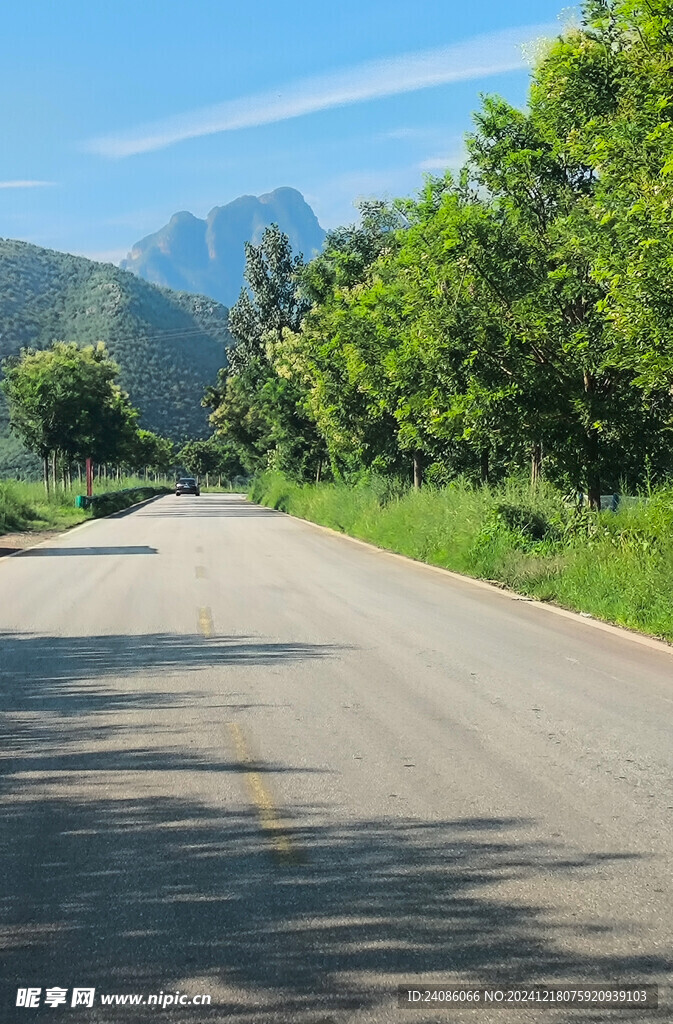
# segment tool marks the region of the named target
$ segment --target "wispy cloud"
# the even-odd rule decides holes
[[[51,181],[35,180],[9,180],[7,181],[0,181],[0,189],[11,189],[34,188],[54,186],[56,183]]]
[[[430,133],[434,133],[436,129],[419,128],[409,127],[401,127],[380,133],[377,137],[378,140],[387,141],[421,140],[426,138]]]
[[[466,158],[464,153],[455,153],[450,155],[431,157],[420,162],[417,166],[419,170],[426,171],[457,170],[461,168],[464,163]]]
[[[78,250],[73,254],[82,256],[94,261],[102,263],[111,263],[117,265],[128,255],[129,246],[122,248],[118,248],[106,250]]]
[[[339,174],[329,179],[311,184],[306,182],[302,190],[308,203],[310,203],[323,227],[329,228],[351,223],[357,219],[356,205],[359,200],[370,198],[391,199],[398,196],[411,194],[420,185],[417,168],[412,164],[392,168],[372,170],[364,169],[350,171]]]
[[[439,123],[433,125],[412,127],[400,127],[380,132],[374,136],[374,141],[381,143],[398,142],[415,146],[433,147],[439,149],[446,146],[448,142],[452,142],[454,138],[447,138],[448,132],[447,126]],[[460,145],[460,139],[454,140]]]
[[[523,47],[534,39],[558,34],[558,27],[553,24],[537,24],[480,36],[450,46],[365,63],[336,73],[304,79],[269,92],[254,94],[140,126],[127,132],[102,136],[89,140],[85,145],[86,150],[109,158],[120,158],[158,150],[188,139],[281,121],[328,109],[466,80],[475,79],[522,69],[526,66]]]

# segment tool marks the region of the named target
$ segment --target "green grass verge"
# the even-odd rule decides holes
[[[63,529],[81,522],[91,517],[88,511],[75,508],[74,493],[58,491],[47,498],[43,485],[38,483],[5,480],[0,482],[0,534],[33,530]]]
[[[128,507],[155,494],[168,493],[171,488],[166,481],[149,484],[140,478],[126,478],[119,480],[102,481],[95,489],[94,506],[88,510],[75,508],[75,496],[82,491],[76,486],[71,489],[58,489],[47,496],[42,483],[7,480],[0,481],[0,535],[12,532],[62,530],[90,519],[110,514]]]
[[[340,484],[301,485],[274,473],[267,473],[254,480],[250,493],[252,500],[326,526],[396,552],[474,577],[498,582],[522,594],[589,614],[673,642],[673,487],[659,488],[645,499],[613,512],[593,514],[565,503],[563,493],[546,483],[531,491],[530,485],[513,479],[498,487],[473,487],[460,480],[443,489],[426,488],[416,492],[376,477],[355,486]]]

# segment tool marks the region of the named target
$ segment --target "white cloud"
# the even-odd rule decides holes
[[[453,155],[431,157],[420,162],[417,166],[420,171],[431,171],[458,170],[462,167],[465,161],[465,154],[451,154]]]
[[[10,189],[31,188],[46,187],[55,185],[56,183],[51,181],[33,180],[10,180],[6,181],[0,181],[0,189]]]
[[[402,127],[380,133],[376,138],[381,141],[394,140],[392,141],[404,140],[423,139],[436,130],[410,127]]]
[[[418,189],[417,170],[412,164],[384,170],[356,170],[343,173],[318,183],[306,184],[303,189],[303,194],[314,210],[322,226],[329,229],[341,225],[352,223],[359,219],[356,204],[360,200],[369,198],[390,199],[398,196],[411,194]]]
[[[88,250],[78,250],[73,254],[85,257],[93,261],[104,263],[111,263],[117,265],[128,255],[129,247],[112,249],[92,251]]]
[[[109,158],[120,158],[158,150],[185,140],[227,131],[273,123],[332,108],[521,69],[525,67],[523,47],[533,39],[558,33],[558,27],[552,24],[528,26],[485,35],[444,47],[365,63],[340,72],[301,80],[269,92],[250,95],[140,126],[130,131],[91,139],[84,146],[89,151]]]

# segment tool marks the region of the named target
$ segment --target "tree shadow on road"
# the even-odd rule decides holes
[[[477,983],[580,980],[586,984],[624,977],[641,980],[670,966],[670,959],[643,950],[629,957],[573,954],[573,930],[554,925],[536,902],[504,898],[499,887],[538,882],[547,873],[582,876],[611,863],[611,855],[581,856],[520,839],[525,822],[492,818],[433,822],[382,819],[325,823],[318,808],[294,808],[294,840],[304,852],[302,860],[286,867],[275,862],[253,813],[213,808],[178,799],[69,799],[65,793],[37,799],[33,786],[23,782],[2,807],[1,849],[6,883],[2,902],[6,951],[3,999],[12,1003],[17,985],[95,985],[99,992],[209,992],[214,999],[210,1012],[199,1011],[198,1019],[252,1021],[343,1019],[383,1001],[393,1011],[396,983],[432,973],[454,979],[457,972]],[[147,1017],[126,1007],[118,1019],[140,1021]],[[99,1020],[82,1010],[78,1020]],[[197,1016],[178,1015],[169,1019],[196,1020]]]
[[[226,720],[238,714],[286,707],[282,699],[271,702],[251,700],[239,691],[164,687],[168,674],[182,677],[198,668],[206,670],[240,667],[270,667],[276,664],[335,657],[343,648],[338,645],[274,642],[248,636],[204,638],[196,635],[159,634],[63,637],[16,633],[1,633],[2,659],[0,670],[0,762],[6,775],[30,771],[48,774],[85,773],[88,778],[104,772],[171,771],[241,772],[242,764],[169,747],[141,744],[143,732],[181,742],[180,726],[166,720],[166,712],[200,713]],[[244,770],[268,773],[288,771],[285,766],[249,761]],[[123,747],[110,745],[110,737],[126,736]],[[300,767],[291,769],[300,773],[315,770]]]
[[[342,645],[267,640],[262,637],[241,635],[204,637],[194,634],[157,633],[141,634],[120,634],[64,637],[29,633],[7,632],[0,634],[2,657],[0,664],[0,680],[28,680],[46,683],[125,676],[130,673],[141,674],[145,676],[230,666],[270,666],[280,663],[331,658],[348,649]],[[35,694],[40,700],[49,695],[42,689]]]
[[[182,664],[229,665],[330,657],[335,649],[230,638],[218,643],[187,637],[125,637],[126,654],[118,638],[3,636],[4,784],[0,812],[0,860],[4,882],[0,903],[4,956],[0,994],[0,1020],[13,1020],[17,986],[95,986],[99,993],[203,992],[212,994],[212,1007],[165,1012],[170,1021],[233,1021],[242,1024],[397,1019],[396,984],[428,975],[486,983],[647,981],[671,969],[671,957],[622,932],[619,922],[592,917],[591,894],[628,855],[615,851],[579,852],[560,841],[537,841],[534,822],[497,816],[440,820],[390,816],[351,817],[336,807],[293,802],[282,809],[297,858],[279,859],[264,819],[250,805],[246,776],[259,773],[278,795],[297,772],[317,773],[321,768],[290,763],[242,762],[223,727],[219,750],[191,750],[175,724],[164,735],[161,714],[177,705],[187,713],[204,693],[94,685],[100,646],[118,674],[143,672],[158,685],[163,667]],[[556,893],[568,890],[579,903],[575,923],[553,916],[542,895],[552,875]],[[218,719],[265,707],[224,686],[210,712]],[[100,1008],[75,1010],[79,1022],[148,1020],[148,1008],[109,1008],[102,1018]],[[69,1018],[71,1009],[29,1011],[35,1018]],[[148,714],[158,729],[147,746]],[[590,894],[582,917],[582,886]],[[611,948],[634,949],[629,955],[608,952]],[[544,1021],[565,1019],[548,1010]]]
[[[283,515],[280,511],[251,503],[243,496],[208,495],[200,497],[184,496],[178,499],[164,501],[155,503],[137,511],[136,515],[145,518],[170,518],[181,517],[188,518],[275,517],[282,520]]]
[[[18,553],[15,557],[58,557],[81,556],[85,557],[105,555],[120,556],[158,554],[158,549],[145,545],[119,545],[113,546],[63,547],[38,547],[28,548]]]

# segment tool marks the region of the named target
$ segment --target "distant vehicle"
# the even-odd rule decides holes
[[[175,493],[178,496],[189,494],[200,496],[200,488],[195,478],[183,477],[176,482]]]

